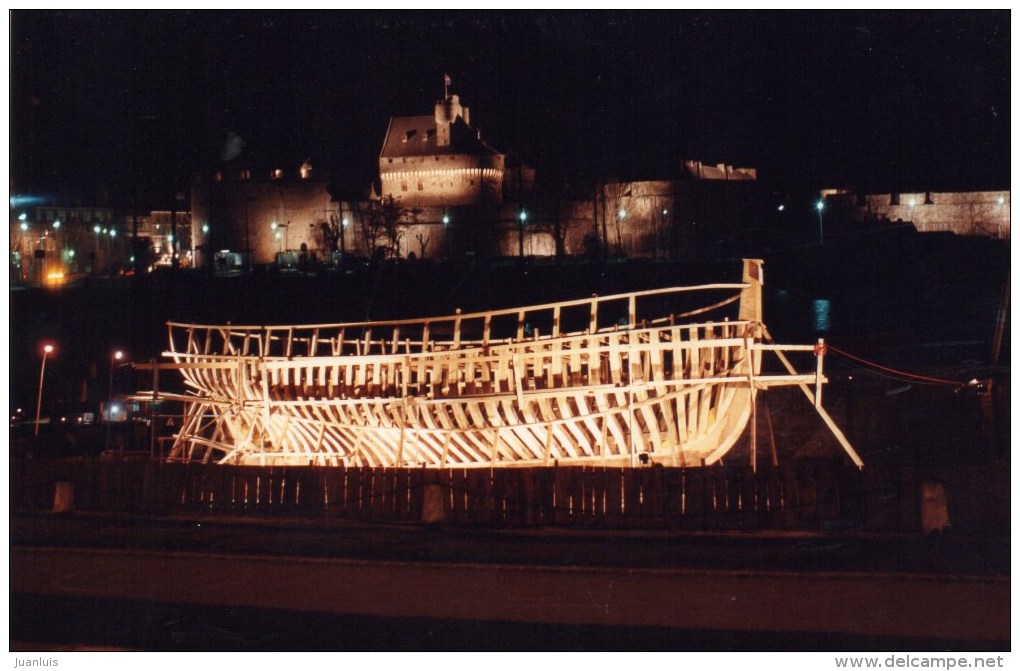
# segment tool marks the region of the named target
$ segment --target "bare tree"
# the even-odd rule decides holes
[[[419,258],[424,259],[425,255],[426,249],[431,240],[431,236],[426,237],[423,233],[419,232],[415,236],[419,244],[420,250],[420,254]]]
[[[370,203],[367,210],[359,218],[367,253],[370,258],[399,258],[399,244],[406,226],[416,224],[420,215],[421,210],[403,207],[396,197],[389,195]]]

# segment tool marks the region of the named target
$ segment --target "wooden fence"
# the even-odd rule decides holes
[[[11,463],[11,510],[51,509],[57,482],[73,482],[76,511],[235,516],[281,516],[401,523],[421,523],[426,490],[431,501],[442,501],[442,518],[449,524],[500,526],[563,526],[704,531],[788,529],[817,530],[851,529],[880,532],[920,532],[925,484],[938,484],[945,493],[951,528],[962,533],[1009,533],[1009,473],[995,466],[951,467],[867,467],[863,472],[833,460],[802,460],[753,472],[748,466],[613,468],[571,467],[491,469],[426,469],[226,466],[145,461],[110,462],[93,459],[29,459]]]

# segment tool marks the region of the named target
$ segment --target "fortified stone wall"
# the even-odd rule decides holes
[[[330,213],[337,211],[324,181],[310,180],[226,180],[219,182],[195,184],[192,190],[192,239],[196,249],[202,250],[198,263],[208,263],[209,255],[224,249],[243,251],[250,248],[254,265],[272,263],[278,251],[299,250],[304,243],[311,250],[318,246],[315,228],[319,222],[327,221]]]
[[[382,195],[400,198],[406,207],[431,207],[460,206],[481,201],[498,202],[502,191],[504,163],[503,156],[431,155],[386,159],[393,162],[381,166]]]
[[[930,192],[864,195],[857,207],[857,215],[862,223],[878,223],[885,220],[912,222],[919,232],[950,232],[960,235],[975,235],[1003,239],[1010,239],[1010,191],[990,191],[986,192]]]

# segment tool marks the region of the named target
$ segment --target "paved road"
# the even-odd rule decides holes
[[[1009,641],[1009,582],[1008,578],[858,573],[735,571],[561,567],[494,564],[463,564],[149,551],[16,547],[11,550],[12,593],[50,597],[277,609],[289,612],[468,621],[695,630],[732,630],[762,634],[770,632],[835,633],[857,636],[896,637],[995,644]]]

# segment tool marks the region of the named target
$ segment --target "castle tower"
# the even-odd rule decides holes
[[[505,156],[482,141],[479,132],[470,126],[469,108],[462,105],[458,95],[448,93],[444,100],[436,102],[432,116],[391,117],[380,157],[381,196],[397,198],[405,208],[447,208],[501,202]]]

